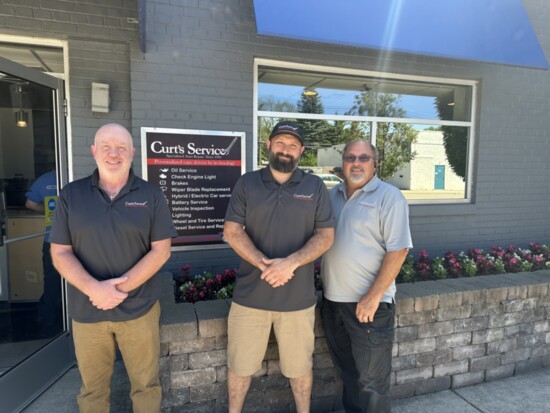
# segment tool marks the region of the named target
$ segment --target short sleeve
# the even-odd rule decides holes
[[[319,189],[319,193],[316,213],[315,222],[315,228],[330,228],[335,226],[335,221],[332,209],[332,207],[328,191],[325,185],[321,181],[321,186]]]
[[[173,223],[170,210],[166,198],[160,189],[157,189],[154,194],[155,204],[153,220],[153,224],[151,228],[151,237],[150,235],[151,242],[158,241],[177,236],[177,232]]]
[[[402,196],[397,199],[393,200],[390,205],[381,218],[381,227],[387,251],[397,251],[406,248],[411,248],[413,247],[409,223],[409,214],[407,200]]]
[[[68,190],[65,189],[61,192],[55,208],[51,232],[50,235],[50,242],[55,244],[72,245],[72,240],[69,229],[68,212]]]
[[[44,204],[44,195],[45,187],[47,184],[44,174],[37,179],[33,183],[25,195],[26,198],[38,204]]]
[[[246,195],[245,191],[244,178],[240,177],[235,186],[228,205],[227,211],[225,217],[225,221],[235,222],[244,226],[246,217]]]

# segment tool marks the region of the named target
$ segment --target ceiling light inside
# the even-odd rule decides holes
[[[319,93],[314,89],[308,87],[303,90],[302,94],[306,96],[315,96]]]
[[[23,128],[28,126],[28,120],[29,118],[28,113],[21,109],[15,113],[16,126],[19,127]]]
[[[23,128],[28,126],[28,121],[29,117],[28,113],[24,111],[22,107],[23,105],[22,99],[23,97],[23,89],[21,85],[17,85],[17,90],[19,97],[19,109],[15,114],[15,116],[16,126],[19,127]]]

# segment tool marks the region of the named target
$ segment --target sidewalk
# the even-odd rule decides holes
[[[486,382],[471,386],[406,399],[396,400],[392,403],[392,413],[516,413],[520,412],[539,413],[550,413],[550,367],[540,370],[490,382]],[[68,413],[78,413],[75,397],[80,387],[80,377],[77,369],[73,368],[23,411],[25,413],[41,413],[45,412]],[[129,390],[129,384],[122,363],[117,362],[113,379],[111,413],[122,413],[131,412],[131,403],[128,396]]]

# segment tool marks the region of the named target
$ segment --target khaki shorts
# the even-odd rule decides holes
[[[228,367],[238,376],[251,376],[260,369],[265,355],[272,324],[275,334],[279,350],[280,366],[282,374],[289,378],[298,378],[307,374],[312,368],[312,356],[314,348],[314,330],[315,306],[303,310],[288,312],[277,312],[254,309],[232,302],[228,320]]]

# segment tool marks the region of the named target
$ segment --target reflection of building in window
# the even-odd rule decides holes
[[[341,153],[345,142],[363,138],[378,145],[381,161],[378,171],[380,177],[400,188],[406,198],[423,203],[445,199],[461,202],[466,199],[471,181],[468,170],[474,150],[473,140],[472,101],[477,83],[472,81],[429,78],[375,73],[364,71],[346,74],[335,68],[301,65],[297,68],[293,63],[274,62],[264,65],[258,60],[257,95],[257,165],[262,165],[267,159],[265,142],[274,123],[281,120],[292,120],[300,123],[306,131],[306,149],[301,160],[301,167],[314,168],[315,172],[341,175]]]
[[[465,184],[463,179],[454,173],[448,161],[443,141],[443,133],[440,131],[429,131],[425,130],[419,132],[416,142],[411,146],[411,150],[415,151],[417,155],[411,162],[401,169],[391,178],[386,181],[404,190],[419,190],[424,191],[435,190],[462,191],[462,196],[465,188]],[[444,173],[443,189],[441,186],[441,173]]]
[[[345,144],[340,144],[327,148],[320,148],[317,153],[318,157],[318,166],[328,167],[340,166],[342,163],[342,152]]]
[[[448,160],[444,144],[442,131],[423,130],[419,132],[415,143],[411,144],[411,150],[417,153],[412,161],[402,168],[391,178],[386,181],[404,191],[405,196],[410,199],[449,198],[465,198],[465,181],[454,172]],[[328,168],[341,165],[342,152],[344,143],[327,148],[318,149],[318,166]]]

